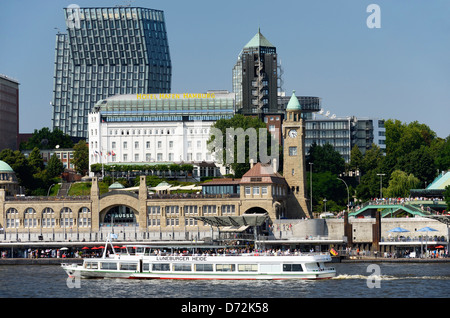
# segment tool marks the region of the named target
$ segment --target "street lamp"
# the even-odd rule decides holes
[[[326,212],[326,205],[327,199],[325,198],[323,199],[324,205],[324,212]]]
[[[347,200],[347,212],[349,212],[349,189],[346,183],[343,179],[339,178],[336,178],[342,181],[345,185],[346,186],[348,199]]]
[[[382,177],[386,175],[381,173],[376,175],[380,176],[380,199],[384,198],[383,197],[382,192]]]
[[[310,205],[311,213],[313,212],[312,201],[313,199],[312,194],[313,196],[312,187],[312,169],[313,163],[311,162],[309,162],[310,168]]]

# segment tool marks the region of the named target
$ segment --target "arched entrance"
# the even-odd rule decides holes
[[[263,214],[268,213],[264,208],[258,207],[253,207],[246,210],[244,214]]]
[[[138,222],[137,221],[137,212],[133,209],[127,206],[122,205],[118,205],[110,208],[105,214],[103,221],[103,225],[120,226],[137,226]]]

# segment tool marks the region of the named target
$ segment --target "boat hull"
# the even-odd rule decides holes
[[[169,273],[153,272],[139,272],[117,271],[95,270],[85,269],[81,266],[70,266],[63,266],[63,268],[70,277],[79,277],[85,279],[112,278],[115,279],[154,279],[177,280],[294,280],[310,280],[329,279],[336,276],[336,270],[326,270],[314,272],[302,272],[293,274],[279,273],[270,274],[266,273],[207,273],[209,274],[188,272],[187,274],[170,272]]]

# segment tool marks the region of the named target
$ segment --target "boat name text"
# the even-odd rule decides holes
[[[203,256],[157,256],[156,259],[158,261],[200,261],[204,262],[207,261],[207,257]]]

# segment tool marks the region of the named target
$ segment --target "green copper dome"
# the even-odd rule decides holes
[[[244,47],[245,48],[264,47],[274,47],[261,33],[259,29],[258,32]]]
[[[287,105],[286,111],[287,110],[296,110],[301,111],[302,109],[302,108],[298,100],[298,99],[295,94],[295,90],[294,90],[290,99]]]
[[[0,172],[9,173],[14,173],[13,169],[5,162],[0,160]]]
[[[124,187],[123,185],[117,182],[114,183],[109,186],[109,189],[113,190],[114,189],[123,189]]]

